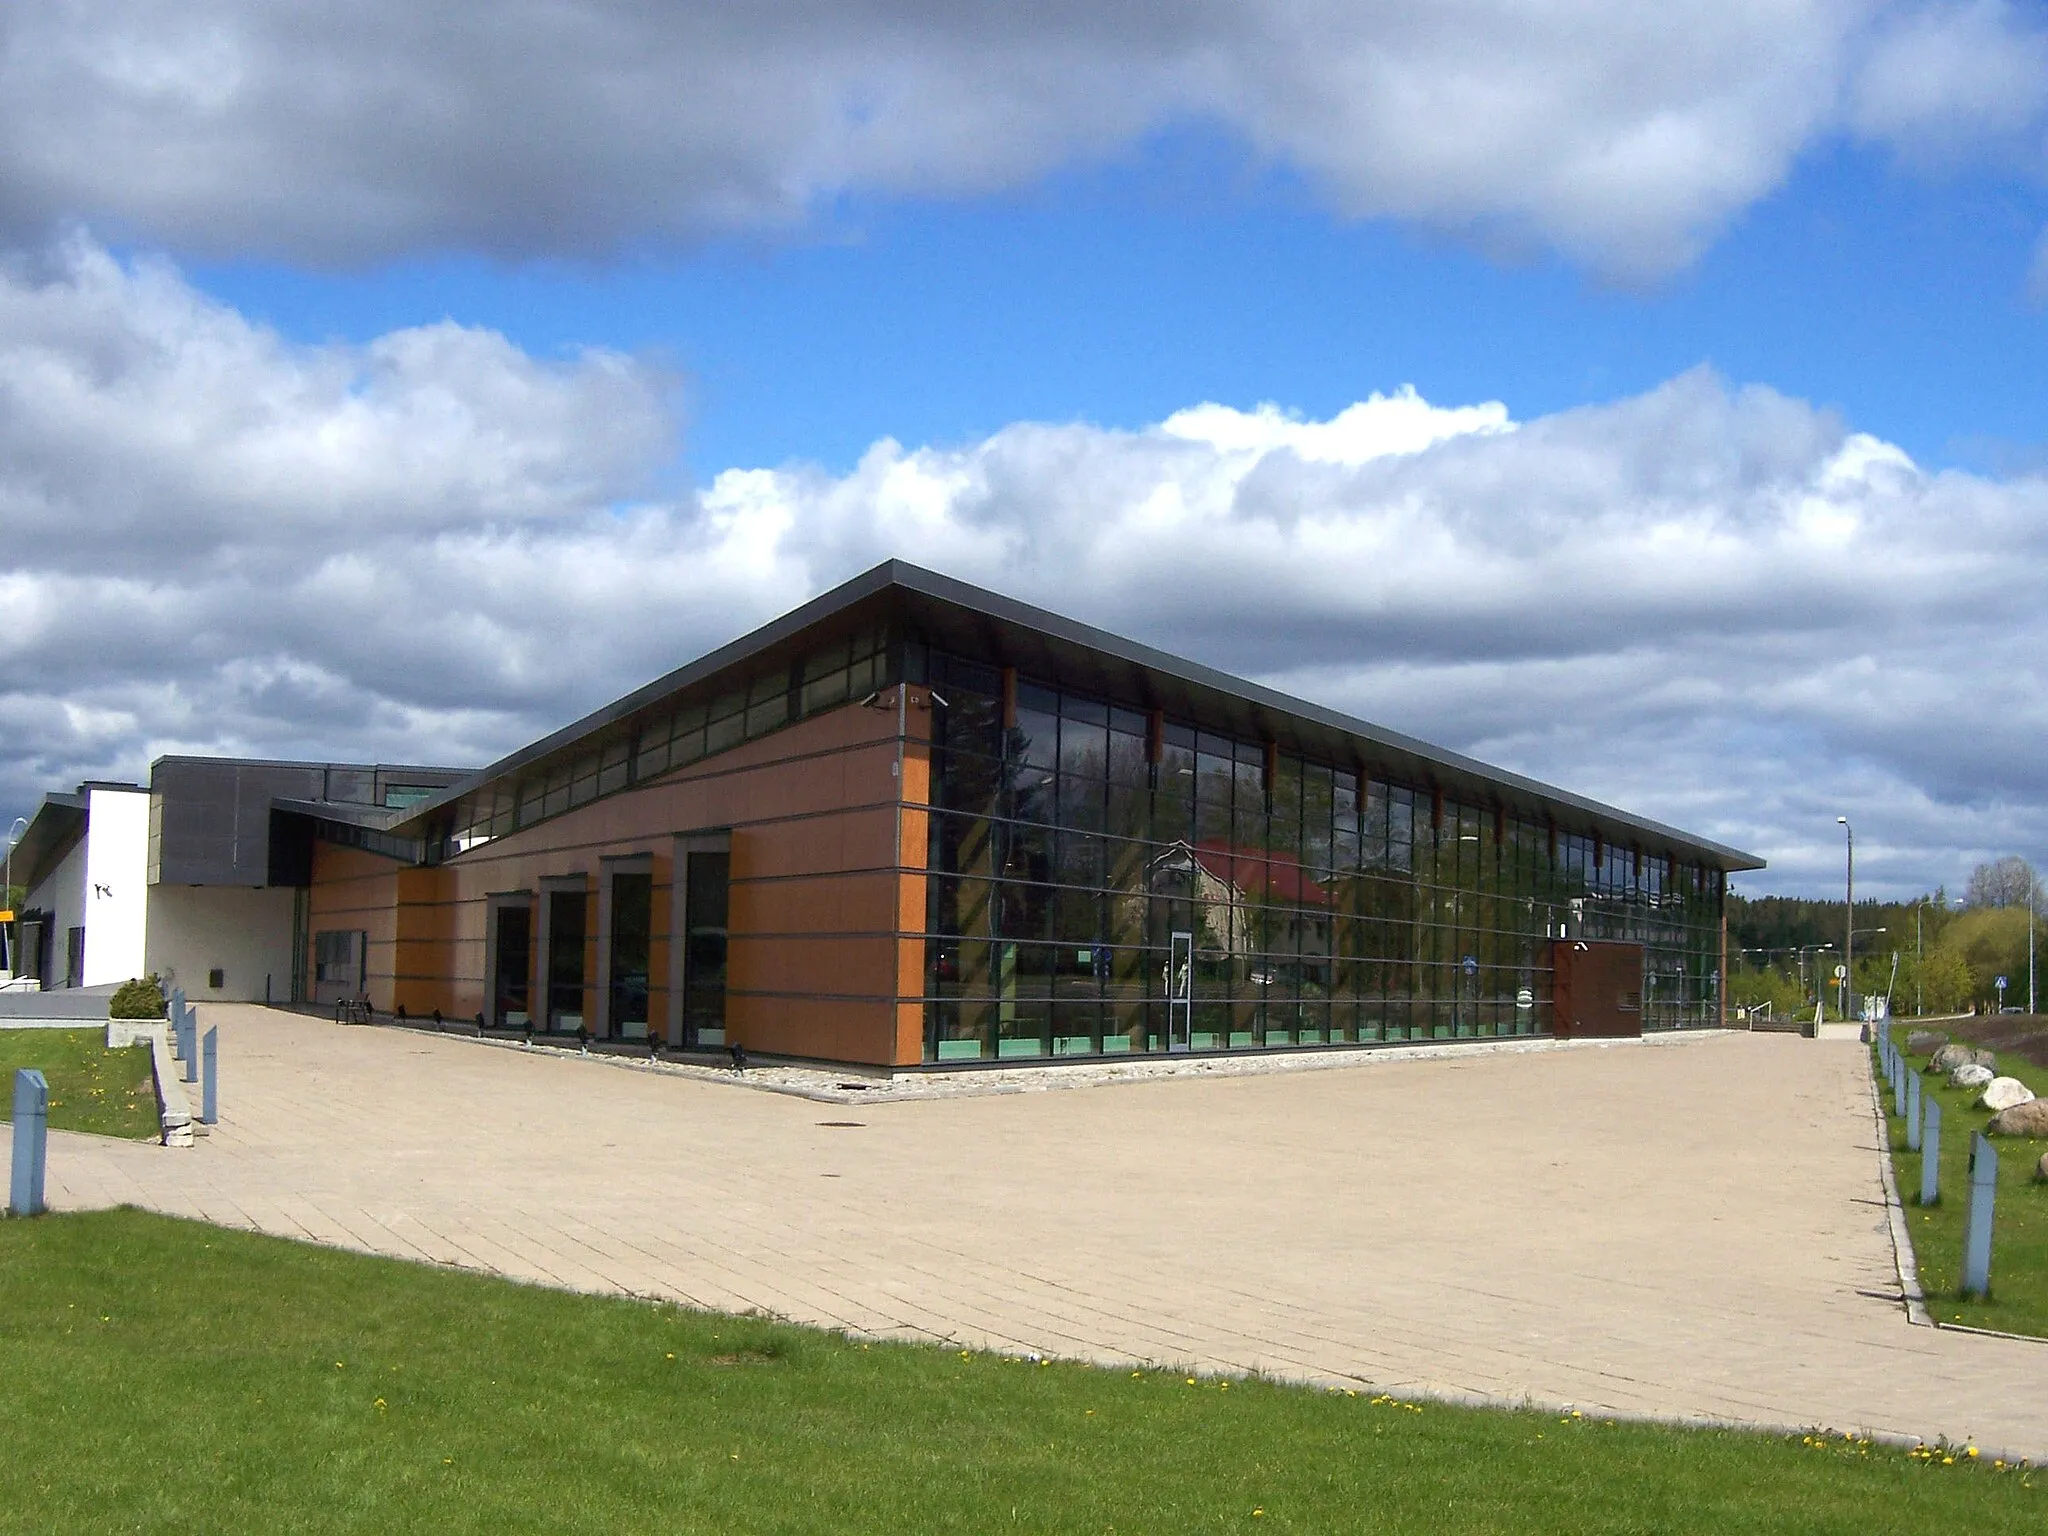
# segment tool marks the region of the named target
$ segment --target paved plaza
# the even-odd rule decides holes
[[[1717,1035],[1667,1042],[1371,1062],[1311,1072],[1199,1075],[1061,1091],[834,1104],[594,1060],[323,1021],[252,1005],[202,1008],[221,1034],[223,1124],[190,1150],[53,1133],[48,1161],[51,1205],[69,1210],[119,1204],[578,1289],[657,1296],[843,1329],[1104,1361],[1173,1364],[1419,1394],[1574,1405],[1586,1411],[1949,1437],[2048,1461],[2048,1345],[1911,1326],[1900,1304],[1863,1049],[1784,1036]]]

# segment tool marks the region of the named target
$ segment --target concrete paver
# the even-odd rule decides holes
[[[350,1028],[255,1006],[203,1009],[221,1031],[223,1124],[191,1150],[52,1134],[49,1199],[60,1210],[128,1201],[154,1210],[581,1289],[651,1295],[839,1328],[1102,1360],[1255,1372],[1402,1392],[1575,1405],[1584,1411],[1970,1439],[1988,1449],[2048,1461],[2048,1346],[1910,1326],[1900,1305],[1863,1054],[1858,1046],[1743,1034],[1603,1049],[1441,1057],[1287,1074],[1169,1078],[1064,1092],[827,1105],[698,1079],[387,1030]]]

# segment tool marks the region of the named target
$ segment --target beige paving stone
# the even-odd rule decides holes
[[[223,1123],[191,1150],[54,1134],[48,1166],[53,1206],[76,1209],[124,1201],[164,1212],[583,1290],[652,1295],[859,1331],[1098,1360],[1246,1371],[1439,1396],[1567,1403],[1598,1412],[1939,1435],[2048,1460],[2048,1347],[1910,1326],[1897,1294],[1863,1054],[1858,1046],[1739,1034],[1648,1045],[1387,1060],[1322,1070],[1173,1076],[1067,1090],[826,1103],[743,1088],[731,1080],[321,1021],[258,1007],[203,1008],[222,1033]]]

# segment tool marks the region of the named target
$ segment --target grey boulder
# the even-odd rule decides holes
[[[1990,1067],[1975,1063],[1969,1063],[1956,1068],[1949,1074],[1948,1081],[1950,1086],[1962,1089],[1979,1089],[1993,1080],[1995,1074]]]
[[[2048,1100],[2034,1098],[1994,1114],[1986,1130],[1993,1135],[2035,1138],[2048,1137]]]
[[[1997,1112],[2007,1111],[2034,1101],[2036,1095],[2017,1078],[1997,1077],[1987,1084],[1978,1100],[1980,1107]]]
[[[1994,1053],[1959,1042],[1954,1042],[1937,1048],[1930,1061],[1930,1070],[1945,1074],[1965,1065],[1976,1064],[1995,1068],[1996,1060]]]

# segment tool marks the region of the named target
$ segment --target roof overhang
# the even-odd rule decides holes
[[[45,880],[84,834],[87,823],[87,798],[84,793],[60,794],[45,794],[12,850],[11,871],[13,882],[31,891]]]
[[[802,655],[814,630],[887,617],[937,646],[979,661],[1060,678],[1063,685],[1129,704],[1199,719],[1322,761],[1363,763],[1394,778],[1483,805],[1501,805],[1554,822],[1562,829],[1622,833],[1647,847],[1661,847],[1729,872],[1764,868],[1764,861],[1754,855],[1524,776],[903,561],[891,560],[467,777],[411,809],[400,825],[420,831],[431,814],[480,787],[563,752],[736,666]]]

